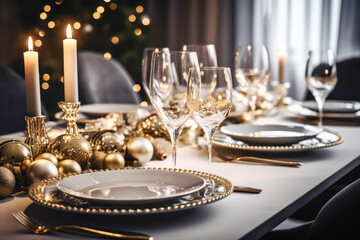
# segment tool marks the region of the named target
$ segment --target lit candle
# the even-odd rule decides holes
[[[285,45],[280,45],[279,50],[279,82],[280,84],[284,84],[284,67],[286,58],[286,54]]]
[[[33,51],[33,44],[32,39],[33,38],[29,37],[28,42],[28,51],[24,52],[25,79],[26,89],[27,116],[32,117],[41,115],[41,108],[39,78],[38,52]]]
[[[78,85],[77,62],[77,41],[74,39],[72,39],[72,33],[70,25],[70,23],[67,27],[66,33],[67,35],[67,39],[63,40],[64,63],[64,80],[65,98],[65,102],[73,102],[77,103],[78,101]]]

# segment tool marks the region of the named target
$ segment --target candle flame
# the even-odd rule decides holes
[[[72,32],[70,24],[68,24],[66,32],[67,38],[70,39],[72,38]]]
[[[29,51],[33,51],[33,42],[31,36],[30,36],[28,40],[28,49]]]

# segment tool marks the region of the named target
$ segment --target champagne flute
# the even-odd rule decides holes
[[[193,51],[197,53],[197,55],[199,63],[200,68],[205,67],[216,67],[217,65],[217,58],[215,46],[214,44],[203,44],[205,45],[197,44],[186,44],[184,45],[183,46],[183,51]]]
[[[231,102],[232,94],[232,81],[230,68],[224,67],[205,67],[200,69],[193,68],[190,70],[190,74],[188,90],[188,107],[192,112],[192,116],[195,121],[197,121],[204,131],[207,142],[208,150],[208,164],[209,172],[212,171],[211,163],[212,153],[212,137],[218,127],[230,112],[232,104]]]
[[[337,83],[337,75],[335,53],[331,50],[319,50],[317,51],[309,51],[307,56],[306,73],[305,71],[307,88],[310,90],[315,99],[317,103],[319,115],[319,119],[318,126],[321,131],[323,127],[323,108],[326,99],[329,94],[334,88]]]
[[[150,98],[149,82],[151,65],[152,54],[155,50],[155,52],[164,51],[170,51],[169,48],[165,47],[163,48],[148,47],[143,50],[142,64],[142,84],[145,91],[148,97]]]
[[[251,110],[251,117],[250,122],[253,122],[255,118],[256,105],[257,97],[265,96],[267,89],[267,85],[270,73],[270,68],[269,57],[268,52],[265,46],[256,46],[248,45],[246,46],[239,46],[236,51],[235,58],[235,76],[238,83],[240,87],[240,91],[248,97]]]
[[[185,121],[189,118],[191,112],[187,106],[187,85],[189,74],[189,69],[194,67],[194,68],[199,69],[199,68],[196,52],[174,51],[160,51],[156,52],[153,52],[152,59],[150,79],[150,100],[155,110],[165,125],[169,132],[172,144],[172,154],[173,166],[176,167],[176,147],[179,136],[184,126]]]

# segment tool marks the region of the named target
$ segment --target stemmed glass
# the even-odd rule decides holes
[[[192,68],[199,69],[197,56],[195,52],[175,51],[161,51],[157,52],[153,52],[150,77],[150,100],[155,110],[167,128],[169,132],[172,144],[172,158],[174,167],[176,167],[176,145],[180,134],[184,126],[185,121],[187,120],[191,113],[187,105],[187,86],[189,75],[189,69]]]
[[[205,67],[216,67],[217,65],[217,58],[215,46],[214,44],[203,44],[205,45],[197,44],[186,44],[184,45],[183,46],[183,51],[193,51],[197,53],[197,55],[199,63],[200,68]]]
[[[333,89],[337,83],[337,75],[335,53],[331,50],[319,50],[317,51],[309,51],[307,56],[306,73],[305,71],[307,88],[311,91],[317,103],[319,112],[319,119],[318,126],[320,130],[323,128],[323,108],[326,99],[329,94]]]
[[[190,73],[188,91],[188,107],[192,112],[192,116],[198,123],[204,131],[207,142],[208,150],[208,164],[209,172],[212,171],[211,163],[212,153],[212,137],[217,128],[230,112],[232,104],[231,102],[232,94],[232,81],[230,68],[224,67],[204,67],[199,70],[195,68],[190,69]]]
[[[142,84],[145,91],[148,97],[150,98],[149,83],[150,74],[151,66],[152,54],[155,50],[155,52],[164,51],[170,51],[169,48],[165,47],[164,48],[146,47],[143,52],[142,63]]]
[[[270,66],[269,55],[267,50],[265,46],[256,46],[248,45],[246,46],[239,46],[236,51],[235,58],[235,76],[238,83],[240,87],[240,91],[248,97],[251,110],[251,116],[250,123],[255,119],[255,114],[257,97],[265,95],[267,90],[267,85],[270,73]]]

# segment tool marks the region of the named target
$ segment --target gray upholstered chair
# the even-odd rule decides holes
[[[111,59],[109,60],[105,59],[103,55],[99,53],[87,51],[83,51],[78,53],[79,100],[82,104],[105,103],[140,103],[140,96],[135,92],[132,89],[134,82],[133,80],[127,71],[118,61]]]

